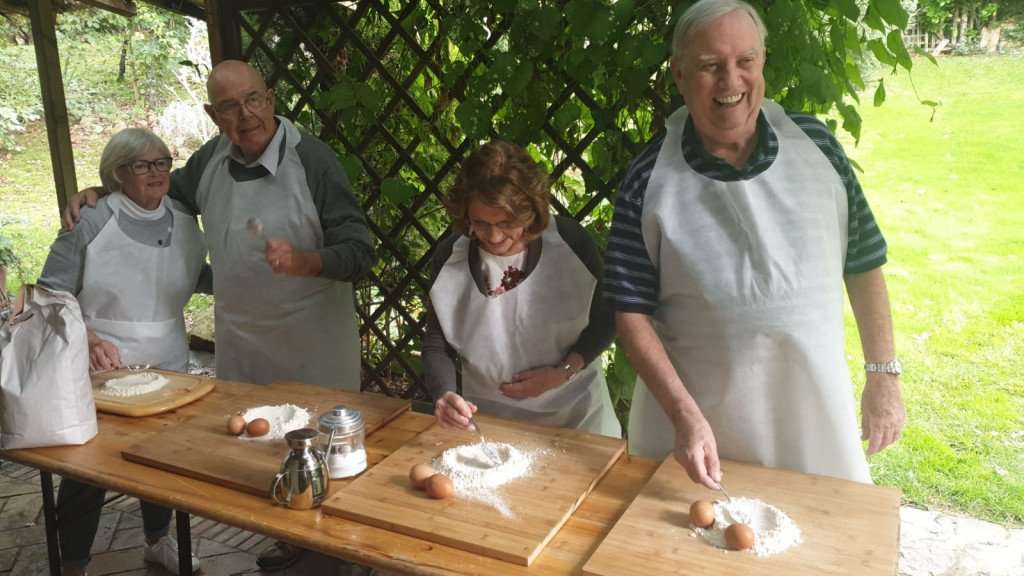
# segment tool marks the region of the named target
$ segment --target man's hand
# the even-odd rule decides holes
[[[529,370],[516,374],[512,382],[505,383],[499,386],[501,393],[510,398],[517,399],[524,399],[538,396],[565,383],[568,378],[567,372],[561,368],[549,367],[542,367]]]
[[[452,428],[466,430],[470,430],[470,419],[477,410],[477,406],[465,400],[457,394],[449,391],[436,401],[435,406],[435,417],[442,428]]]
[[[121,367],[121,361],[117,347],[111,342],[93,335],[89,340],[90,352],[90,369],[94,372],[119,368]]]
[[[685,470],[692,481],[713,490],[718,490],[721,473],[716,442],[710,425],[699,411],[695,413],[681,414],[675,419],[676,438],[675,442],[674,455],[676,459]]]
[[[900,437],[905,421],[905,409],[902,401],[898,377],[890,374],[869,372],[861,400],[862,420],[862,440],[868,440],[868,455],[875,454],[893,443]]]
[[[71,195],[67,200],[67,204],[64,212],[62,216],[62,225],[65,230],[72,230],[80,219],[80,212],[83,204],[87,204],[94,209],[103,189],[95,186]]]
[[[314,251],[305,251],[295,250],[288,240],[271,239],[267,241],[265,254],[266,260],[274,273],[296,276],[318,276],[322,267],[322,261],[318,252]]]

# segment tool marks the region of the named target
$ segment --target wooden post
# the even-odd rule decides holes
[[[65,207],[67,197],[78,191],[70,135],[70,128],[65,99],[56,35],[56,20],[52,0],[35,0],[29,3],[31,23],[42,96],[44,113],[59,210],[61,214]]]
[[[241,57],[241,47],[240,26],[238,22],[240,17],[238,5],[230,0],[206,0],[206,14],[212,65],[215,65],[225,59],[236,59]]]

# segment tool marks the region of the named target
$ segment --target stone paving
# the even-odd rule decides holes
[[[902,507],[899,576],[1024,576],[1024,528],[1009,529],[993,523],[907,507]],[[0,464],[0,576],[34,576],[47,574],[47,558],[38,471],[8,461]],[[168,576],[167,570],[143,562],[143,539],[138,501],[133,498],[121,498],[106,506],[92,551],[93,560],[89,567],[89,576]],[[193,515],[191,520],[194,551],[201,560],[203,574],[211,576],[262,574],[256,564],[257,554],[273,542],[268,538]],[[286,576],[363,576],[366,570],[314,553],[307,553],[299,564],[279,574]]]

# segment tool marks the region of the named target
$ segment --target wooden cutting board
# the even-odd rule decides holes
[[[430,462],[448,448],[479,441],[475,433],[445,430],[435,424],[327,500],[323,506],[324,512],[521,565],[529,565],[624,451],[624,443],[619,440],[568,429],[550,428],[478,416],[488,441],[509,443],[521,449],[538,450],[531,473],[501,487],[499,493],[513,516],[508,518],[491,505],[454,496],[444,500],[433,500],[410,486],[408,476],[413,464]]]
[[[725,575],[744,574],[798,576],[803,575],[823,575],[892,576],[897,573],[900,491],[896,489],[731,462],[723,462],[723,478],[732,497],[756,498],[783,510],[802,531],[802,543],[782,553],[767,557],[759,557],[750,552],[724,552],[691,533],[688,516],[689,507],[696,499],[715,500],[723,496],[691,482],[682,468],[669,455],[584,566],[584,574],[594,576],[689,574]]]
[[[409,401],[368,393],[355,393],[295,383],[275,383],[249,391],[243,396],[229,396],[219,403],[222,412],[198,416],[152,436],[144,442],[132,446],[122,452],[122,456],[128,460],[225,486],[256,495],[268,497],[273,480],[288,452],[284,439],[272,440],[246,439],[230,435],[226,431],[226,421],[230,415],[263,405],[294,404],[306,409],[311,415],[308,427],[316,428],[316,417],[338,404],[361,410],[367,436],[408,409]]]
[[[97,411],[132,417],[139,417],[157,414],[178,408],[201,398],[214,389],[214,383],[212,379],[175,372],[152,369],[144,371],[160,374],[170,381],[160,389],[150,393],[135,396],[121,397],[110,395],[104,392],[104,385],[109,380],[129,375],[133,373],[125,368],[92,375],[92,389]]]

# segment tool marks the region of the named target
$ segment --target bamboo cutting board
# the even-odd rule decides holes
[[[211,379],[182,373],[153,369],[148,369],[144,371],[160,374],[170,381],[157,391],[135,396],[119,397],[104,393],[104,385],[109,380],[130,375],[132,372],[126,369],[119,369],[92,375],[92,389],[97,411],[132,417],[139,417],[157,414],[178,408],[201,398],[214,389],[214,384]]]
[[[488,442],[505,442],[522,449],[537,451],[531,473],[499,488],[499,493],[512,516],[504,516],[497,508],[479,501],[460,498],[457,494],[444,500],[434,500],[409,486],[409,471],[414,464],[430,462],[448,448],[479,441],[475,433],[445,430],[435,424],[327,500],[323,506],[326,513],[335,515],[525,566],[529,565],[624,451],[623,441],[574,430],[545,427],[478,416]]]
[[[225,486],[256,495],[268,497],[272,482],[288,452],[285,440],[247,439],[230,435],[226,431],[226,421],[230,415],[263,405],[294,404],[306,409],[311,415],[308,427],[316,428],[316,417],[338,404],[361,410],[367,436],[408,409],[408,401],[367,393],[357,393],[295,383],[275,383],[246,392],[245,396],[228,396],[219,403],[221,411],[196,417],[154,435],[122,452],[122,456],[128,460]]]
[[[900,493],[897,489],[723,461],[723,478],[732,497],[756,498],[783,510],[802,531],[802,543],[774,556],[759,557],[750,552],[723,551],[710,545],[699,536],[691,536],[688,515],[690,504],[697,499],[714,500],[723,496],[691,482],[682,467],[669,455],[584,566],[584,574],[591,576],[613,576],[687,574],[729,575],[735,574],[782,575],[787,576],[816,575],[892,576],[897,573]]]

